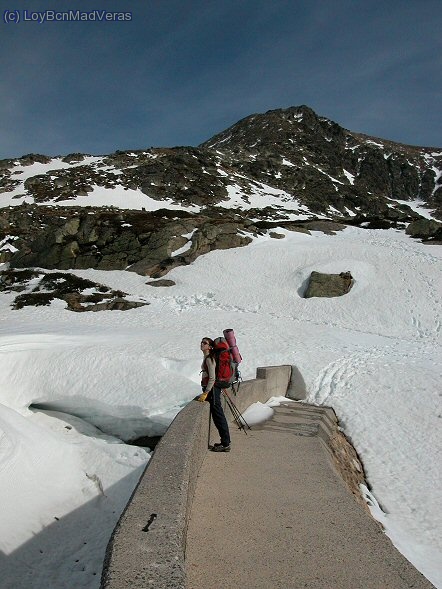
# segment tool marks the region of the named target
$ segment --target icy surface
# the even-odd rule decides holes
[[[442,588],[442,502],[440,465],[442,456],[441,348],[442,246],[426,246],[398,232],[349,228],[335,235],[291,233],[278,227],[286,237],[277,241],[265,235],[244,248],[210,252],[188,266],[176,268],[166,276],[176,282],[176,287],[153,289],[146,285],[146,278],[126,271],[75,271],[79,275],[146,299],[152,304],[125,312],[71,313],[58,304],[12,311],[13,293],[0,295],[0,558],[2,569],[2,588],[41,589],[60,587],[97,589],[105,547],[112,529],[148,459],[147,451],[122,442],[138,436],[162,433],[178,410],[199,392],[200,337],[220,335],[225,328],[234,328],[243,359],[242,378],[254,378],[256,366],[295,364],[304,379],[310,402],[333,406],[364,463],[374,499],[383,508],[382,521],[395,544],[437,587]],[[332,273],[350,270],[356,282],[347,296],[329,299],[301,298],[312,270]]]

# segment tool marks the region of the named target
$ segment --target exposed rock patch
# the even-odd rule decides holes
[[[143,211],[70,208],[55,209],[33,205],[24,205],[0,211],[0,240],[2,236],[1,218],[4,225],[3,235],[7,232],[17,238],[14,244],[18,251],[7,256],[12,268],[34,267],[66,270],[71,268],[80,269],[94,268],[108,270],[118,270],[127,269],[146,276],[161,277],[175,266],[189,264],[199,256],[212,250],[243,246],[249,243],[254,235],[265,232],[235,214],[222,216],[218,214],[198,215],[161,209],[153,212]],[[175,253],[185,248],[185,253]]]
[[[158,279],[160,280],[150,281],[146,283],[146,284],[150,286],[157,287],[168,287],[173,286],[176,284],[173,280],[163,279]]]
[[[310,276],[309,284],[303,298],[320,297],[334,297],[341,296],[348,293],[353,283],[353,279],[350,272],[342,272],[339,274],[326,274],[313,271]]]
[[[110,310],[127,310],[149,304],[146,300],[127,300],[127,294],[121,291],[115,291],[101,284],[67,273],[58,272],[47,274],[40,270],[7,270],[0,273],[0,292],[22,292],[15,299],[12,305],[12,309],[21,309],[26,306],[36,306],[49,305],[56,299],[65,301],[67,310],[78,312]]]
[[[346,225],[335,221],[321,220],[315,221],[309,221],[305,223],[305,227],[310,231],[315,231],[322,232],[328,235],[334,235],[338,231],[345,229]]]
[[[442,224],[434,220],[421,218],[410,223],[406,229],[406,233],[411,236],[416,238],[420,238],[424,240],[433,240],[442,241]]]

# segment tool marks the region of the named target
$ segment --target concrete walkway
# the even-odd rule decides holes
[[[288,403],[276,409],[274,418],[260,428],[255,428],[246,435],[232,426],[232,451],[228,453],[207,453],[199,474],[187,534],[186,559],[187,589],[306,589],[429,589],[433,587],[395,548],[366,510],[357,503],[332,464],[329,454],[317,434],[317,422],[307,408],[304,414],[299,404]]]

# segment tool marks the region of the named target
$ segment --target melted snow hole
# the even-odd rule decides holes
[[[77,399],[64,400],[30,404],[29,408],[32,412],[43,414],[52,418],[51,428],[59,431],[70,432],[107,441],[109,443],[124,443],[146,447],[153,449],[172,421],[173,417],[169,414],[157,415],[151,417],[143,416],[140,408],[138,416],[132,408],[132,415],[128,415],[129,407],[121,408],[121,413],[116,407],[109,407],[107,411],[102,407],[98,408],[89,404],[80,405]]]

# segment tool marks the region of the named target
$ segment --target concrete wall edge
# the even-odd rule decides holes
[[[185,575],[184,562],[187,525],[198,473],[208,447],[209,419],[209,404],[191,401],[177,415],[159,443],[138,484],[119,520],[107,547],[101,581],[101,589],[141,589],[147,587],[185,589]],[[286,396],[291,380],[292,366],[284,366],[259,367],[256,372],[256,379],[242,382],[237,395],[233,399],[240,412],[256,401],[264,402],[273,396]]]

